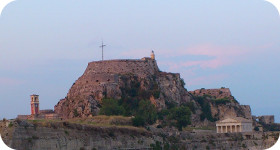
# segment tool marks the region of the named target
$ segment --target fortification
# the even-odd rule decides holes
[[[212,89],[207,89],[201,88],[203,89],[199,89],[194,91],[190,91],[191,94],[198,96],[209,95],[217,99],[226,98],[230,98],[228,99],[232,100],[234,99],[229,88]]]
[[[271,124],[275,123],[274,119],[274,115],[266,115],[257,117],[258,118],[260,122],[267,124]]]
[[[114,60],[98,61],[90,62],[84,74],[84,75],[91,74],[128,74],[130,73],[135,74],[141,77],[146,77],[144,76],[152,75],[159,71],[156,61],[150,58],[144,58],[140,59],[122,59]]]

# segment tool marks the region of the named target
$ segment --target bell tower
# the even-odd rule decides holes
[[[35,115],[39,114],[39,95],[36,95],[34,94],[30,96],[31,98],[31,115]]]

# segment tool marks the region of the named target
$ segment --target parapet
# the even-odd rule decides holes
[[[208,95],[212,96],[218,99],[221,98],[232,98],[231,92],[229,88],[212,89],[207,89],[201,88],[203,89],[199,89],[194,91],[190,91],[191,94],[199,96]]]
[[[140,59],[122,59],[112,60],[98,61],[94,61],[89,63],[84,75],[87,74],[129,74],[129,73],[144,77],[149,75],[153,75],[159,71],[156,61],[150,58],[144,58]]]
[[[258,121],[266,124],[271,124],[275,123],[274,116],[275,115],[264,115],[266,116],[262,116],[256,117],[260,120]]]

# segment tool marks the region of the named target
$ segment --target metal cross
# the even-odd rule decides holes
[[[102,45],[100,46],[102,49],[102,60],[104,60],[103,48],[107,45],[104,45],[103,43],[103,39],[102,41]]]

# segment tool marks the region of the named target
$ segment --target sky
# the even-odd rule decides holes
[[[65,97],[70,87],[83,73],[87,66],[88,62],[101,60],[101,51],[100,47],[102,39],[106,45],[104,52],[104,59],[113,59],[140,58],[150,56],[151,50],[155,51],[157,63],[162,71],[180,73],[186,84],[186,89],[190,91],[202,88],[215,88],[226,87],[230,88],[233,95],[241,104],[250,105],[253,115],[275,115],[276,122],[280,122],[280,113],[279,109],[280,103],[280,60],[280,18],[276,9],[273,5],[263,0],[177,0],[173,1],[147,0],[136,1],[126,0],[105,0],[101,1],[93,0],[17,0],[5,7],[0,18],[0,118],[14,118],[19,114],[30,114],[30,94],[40,94],[40,109],[46,109],[53,108],[59,100]]]

